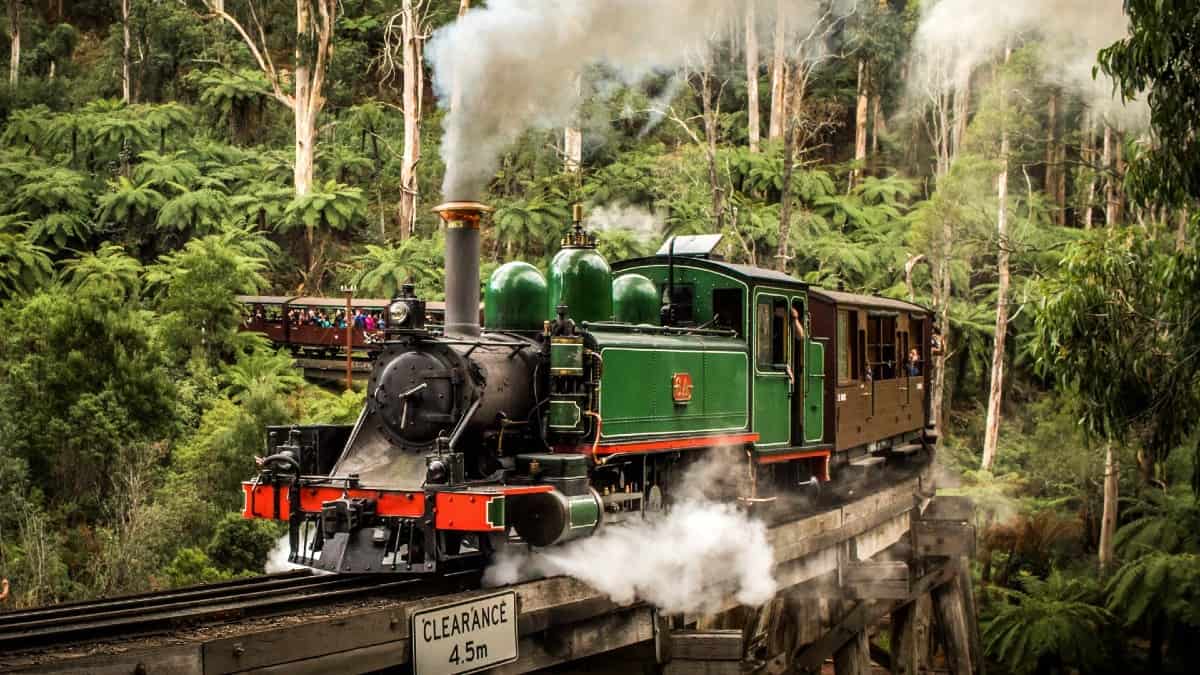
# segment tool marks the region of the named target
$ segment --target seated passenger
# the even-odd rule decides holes
[[[917,349],[915,348],[910,350],[908,358],[908,374],[911,376],[915,376],[920,375],[920,355]]]

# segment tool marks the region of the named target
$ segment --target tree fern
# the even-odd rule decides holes
[[[142,284],[143,267],[136,259],[126,254],[121,246],[106,242],[95,253],[86,253],[65,263],[64,272],[67,287],[75,293],[90,294],[96,293],[107,296],[114,296],[122,300],[135,300],[139,297]]]
[[[1113,619],[1106,610],[1092,603],[1095,592],[1085,581],[1067,579],[1057,572],[1044,582],[1029,580],[1029,593],[1008,591],[1009,600],[983,630],[984,647],[989,656],[1017,675],[1067,667],[1088,671],[1093,670],[1105,661],[1106,644],[1101,631]]]

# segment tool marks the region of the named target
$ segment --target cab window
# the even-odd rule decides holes
[[[788,312],[786,300],[763,298],[758,301],[756,308],[756,359],[760,370],[781,370],[787,368]]]

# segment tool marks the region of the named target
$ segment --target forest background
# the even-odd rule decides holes
[[[557,83],[572,114],[562,125],[533,123],[498,149],[481,198],[497,208],[484,237],[484,277],[505,260],[547,262],[579,201],[610,260],[647,254],[670,235],[721,232],[728,260],[783,270],[813,284],[912,299],[935,310],[946,338],[933,391],[945,476],[979,504],[981,611],[987,652],[999,672],[1182,672],[1200,643],[1200,522],[1196,419],[1200,404],[1200,261],[1195,252],[1197,54],[1191,40],[1200,12],[1195,0],[1013,0],[998,7],[960,0],[671,0],[682,11],[707,4],[734,7],[706,48],[631,81],[600,61]],[[252,475],[268,423],[353,421],[362,403],[361,392],[334,393],[302,381],[287,355],[239,331],[239,292],[332,294],[349,284],[365,296],[388,297],[408,281],[427,299],[441,298],[443,243],[430,207],[445,198],[442,141],[448,110],[473,94],[439,88],[426,46],[467,14],[537,5],[527,0],[134,0],[4,0],[8,68],[0,99],[0,571],[12,584],[11,607],[161,588],[260,572],[279,533],[269,522],[240,520],[241,480]]]

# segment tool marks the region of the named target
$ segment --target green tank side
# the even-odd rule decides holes
[[[617,278],[613,283],[613,306],[614,320],[622,323],[658,325],[660,320],[660,302],[657,290],[653,282],[639,274],[626,274]]]
[[[613,290],[611,269],[604,257],[593,248],[569,246],[559,251],[551,263],[548,281],[548,301],[546,305],[545,319],[556,319],[558,305],[567,305],[569,317],[577,322],[611,321],[613,310]]]
[[[544,318],[543,310],[547,302],[547,284],[539,270],[530,264],[522,262],[510,262],[499,267],[491,274],[485,289],[485,327],[490,330],[536,331],[542,328]]]

